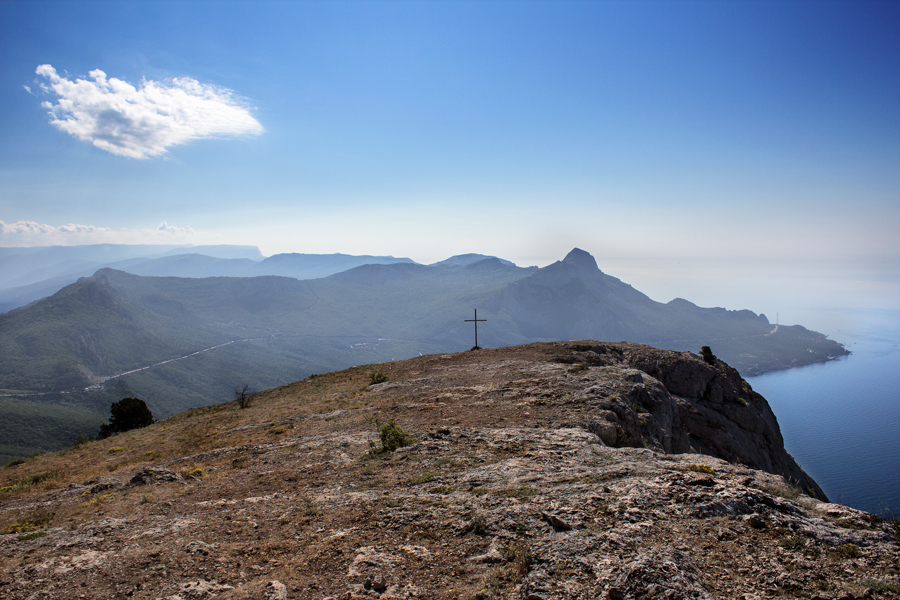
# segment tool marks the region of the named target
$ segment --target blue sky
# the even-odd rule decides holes
[[[281,252],[390,254],[428,263],[467,251],[496,255],[527,265],[547,265],[577,246],[594,254],[601,268],[664,302],[678,295],[699,303],[771,312],[790,306],[900,306],[900,2],[249,2],[0,2],[0,246],[123,242],[257,244],[266,255]]]

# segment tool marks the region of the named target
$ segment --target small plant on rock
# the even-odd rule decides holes
[[[703,346],[700,351],[700,355],[706,363],[716,367],[718,359],[712,352],[709,346]]]
[[[420,476],[412,481],[413,485],[431,482],[438,476],[438,473],[432,472],[425,472]]]
[[[383,424],[376,420],[375,423],[380,426],[379,431],[381,444],[379,448],[377,443],[373,441],[369,441],[370,450],[367,456],[371,458],[383,457],[391,453],[399,448],[409,446],[416,443],[416,439],[408,434],[393,420]]]
[[[532,565],[532,555],[529,547],[525,545],[515,544],[507,544],[502,548],[501,553],[503,558],[512,568],[512,573],[514,576],[514,582],[517,583],[526,576]]]
[[[861,556],[861,552],[860,548],[856,545],[851,543],[846,543],[840,545],[835,548],[835,552],[842,556],[846,558],[857,558]]]
[[[708,465],[702,464],[691,464],[688,468],[690,471],[708,474],[715,475],[715,470]]]
[[[369,385],[374,385],[382,383],[389,381],[388,377],[382,372],[375,373],[370,373],[370,381]]]
[[[7,533],[27,533],[35,531],[48,525],[52,518],[53,514],[47,514],[33,517],[20,523],[21,522],[15,522],[8,526]]]
[[[797,550],[805,548],[807,545],[807,539],[801,536],[791,536],[783,539],[778,542],[780,546],[786,549],[793,550]]]

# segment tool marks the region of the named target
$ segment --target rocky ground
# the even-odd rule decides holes
[[[76,598],[260,598],[572,599],[577,598],[900,598],[900,561],[898,524],[830,502],[784,451],[769,406],[724,364],[706,365],[699,357],[629,344],[567,342],[425,357],[318,376],[255,396],[245,411],[231,403],[195,410],[147,427],[0,470],[0,596],[11,599]],[[392,419],[416,442],[385,452],[379,432]],[[369,385],[378,371],[389,381]]]

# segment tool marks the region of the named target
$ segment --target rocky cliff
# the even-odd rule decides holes
[[[697,356],[629,343],[558,342],[424,357],[317,376],[256,395],[245,411],[231,403],[190,411],[150,426],[0,470],[0,596],[7,598],[261,598],[410,598],[559,600],[579,598],[819,598],[896,597],[900,592],[897,524],[826,501],[820,489],[785,452],[776,421],[765,400],[724,363],[707,364]],[[374,373],[383,373],[388,381],[372,385]],[[409,443],[391,451],[391,440]]]

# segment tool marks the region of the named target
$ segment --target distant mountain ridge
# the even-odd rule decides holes
[[[489,259],[494,259],[499,261],[506,266],[516,266],[513,262],[493,256],[472,253],[466,254],[456,255],[444,260],[432,264],[435,265],[467,265]]]
[[[0,315],[0,388],[14,398],[26,424],[0,431],[0,444],[28,447],[22,437],[33,427],[45,427],[46,420],[28,425],[29,405],[63,404],[90,411],[99,424],[113,401],[130,394],[145,399],[157,417],[229,398],[235,385],[264,389],[320,373],[355,365],[429,354],[467,350],[473,345],[472,310],[478,308],[480,346],[497,347],[540,341],[587,339],[648,343],[666,349],[698,351],[704,344],[745,375],[827,360],[848,353],[841,345],[800,326],[774,328],[762,314],[696,306],[682,299],[662,304],[601,271],[591,255],[577,248],[560,261],[543,268],[521,268],[494,258],[423,265],[408,261],[361,265],[324,278],[302,280],[281,276],[189,278],[140,276],[104,268],[46,298]],[[291,265],[290,254],[280,260]]]
[[[265,258],[256,246],[217,245],[211,246],[172,246],[99,244],[83,246],[62,246],[27,248],[0,248],[0,314],[53,294],[80,277],[90,276],[101,268],[112,268],[138,275],[163,277],[168,276],[197,278],[208,277],[248,277],[274,275],[304,279],[320,278],[366,264],[384,264],[414,261],[404,257],[336,254],[278,254]]]

